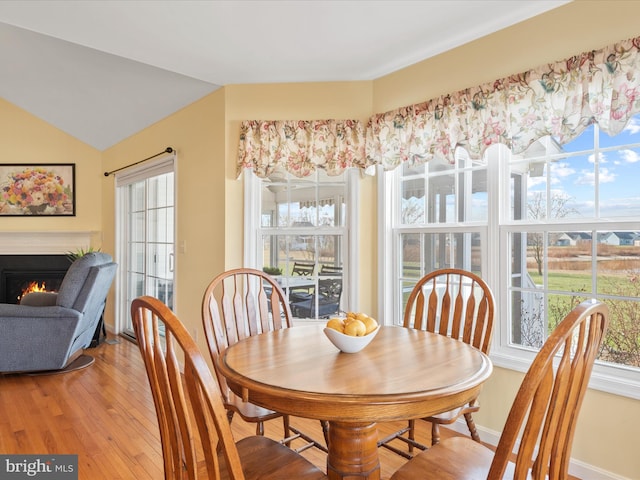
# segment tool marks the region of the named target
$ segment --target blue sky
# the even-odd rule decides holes
[[[598,191],[601,217],[619,217],[640,216],[640,190],[638,186],[640,179],[640,145],[632,146],[640,143],[640,114],[632,118],[623,131],[614,137],[600,131],[598,139],[600,152],[597,168],[593,151],[595,126],[591,126],[576,139],[562,147],[565,153],[578,153],[552,163],[551,168],[552,175],[551,186],[552,195],[566,196],[570,198],[569,204],[577,212],[572,218],[589,218],[595,216],[596,188],[596,176],[598,183]],[[545,178],[530,178],[529,185],[530,193],[544,189]]]

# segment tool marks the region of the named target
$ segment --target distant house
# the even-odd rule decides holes
[[[557,246],[574,246],[579,245],[590,244],[592,240],[591,234],[586,232],[567,232],[558,236],[556,243]]]
[[[618,246],[633,246],[635,241],[638,237],[636,233],[630,232],[607,232],[599,235],[599,243],[602,244]]]

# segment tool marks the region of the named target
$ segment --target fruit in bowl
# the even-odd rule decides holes
[[[374,319],[363,313],[348,312],[346,318],[331,318],[327,323],[324,330],[325,334],[336,347],[343,352],[348,353],[355,353],[361,350],[371,342],[379,330],[378,322]]]

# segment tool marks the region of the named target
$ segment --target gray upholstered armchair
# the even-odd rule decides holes
[[[114,278],[117,266],[110,255],[99,252],[93,252],[76,259],[69,268],[57,293],[36,292],[25,295],[20,304],[0,304],[0,373],[44,371],[62,369],[79,356],[91,341],[104,309],[107,295]]]

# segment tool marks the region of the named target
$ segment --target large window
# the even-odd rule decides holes
[[[491,146],[481,161],[473,161],[459,148],[454,166],[436,159],[419,166],[406,165],[386,174],[385,191],[391,209],[385,251],[392,256],[395,285],[387,301],[394,307],[384,311],[394,319],[400,320],[406,297],[417,279],[427,271],[445,267],[464,268],[480,274],[491,285],[499,305],[493,357],[496,364],[525,370],[532,357],[561,319],[583,299],[595,298],[608,304],[611,314],[611,325],[594,374],[594,386],[614,392],[640,398],[640,196],[637,185],[640,174],[640,116],[636,116],[621,134],[610,138],[594,124],[571,143],[562,146],[549,137],[537,141],[522,155],[514,155],[504,146]]]
[[[294,317],[301,319],[320,319],[335,315],[350,308],[354,293],[348,290],[350,265],[350,225],[354,215],[347,206],[354,203],[349,200],[356,183],[348,178],[353,174],[348,171],[338,176],[328,176],[321,168],[312,175],[301,179],[282,171],[277,171],[268,178],[260,180],[247,170],[246,175],[248,197],[246,203],[247,233],[246,264],[269,272],[275,277],[287,295]]]

